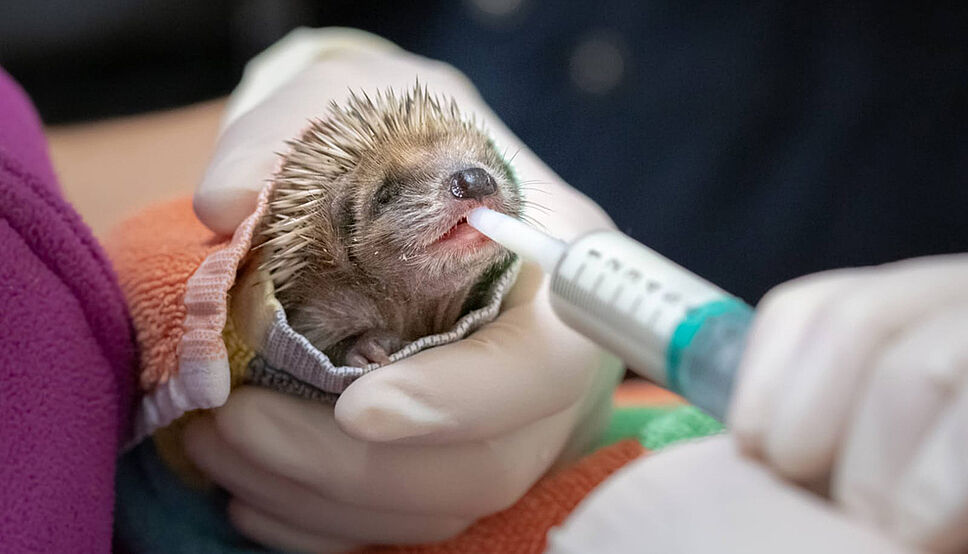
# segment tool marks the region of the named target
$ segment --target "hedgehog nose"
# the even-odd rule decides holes
[[[449,179],[449,186],[451,194],[456,198],[461,199],[475,199],[480,200],[487,196],[495,193],[497,189],[496,183],[491,175],[485,170],[478,168],[469,168],[454,173]]]

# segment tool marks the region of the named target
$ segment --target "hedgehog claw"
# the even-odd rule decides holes
[[[374,363],[384,365],[390,362],[389,355],[403,346],[404,341],[391,331],[384,329],[373,329],[360,335],[350,348],[345,357],[345,365],[362,368]]]

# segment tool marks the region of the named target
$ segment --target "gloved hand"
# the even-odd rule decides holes
[[[607,543],[611,552],[637,552],[646,547],[657,552],[897,552],[903,547],[894,539],[942,551],[966,551],[968,542],[968,255],[916,259],[877,267],[821,273],[784,284],[772,291],[760,304],[738,378],[728,426],[735,435],[679,446],[634,464],[615,475],[583,503],[553,540],[553,552],[586,552]],[[830,477],[830,502],[772,474],[770,470],[823,492]],[[763,463],[741,456],[735,442]]]
[[[811,554],[819,552],[862,554],[898,554],[910,552],[884,535],[845,517],[821,499],[778,478],[765,466],[741,454],[731,436],[721,435],[674,446],[636,461],[623,468],[595,490],[578,507],[562,527],[549,533],[549,554],[582,554],[590,552],[629,554],[642,552],[752,554]]]
[[[934,549],[965,551],[968,543],[968,254],[915,259],[877,267],[827,272],[793,281],[772,291],[760,304],[729,417],[731,428],[744,450],[762,458],[773,470],[791,479],[812,485],[830,478],[830,497],[847,512],[907,541]]]
[[[497,319],[463,341],[433,348],[364,376],[346,390],[334,408],[264,389],[242,388],[233,392],[226,405],[187,429],[186,449],[194,461],[233,496],[229,513],[242,533],[266,545],[297,550],[346,550],[365,543],[416,543],[450,538],[482,516],[510,506],[553,464],[578,457],[597,437],[609,416],[611,393],[621,373],[621,363],[560,323],[549,309],[546,280],[536,267],[526,265]],[[610,221],[597,206],[562,182],[505,128],[462,75],[449,66],[413,55],[362,32],[327,30],[286,39],[254,63],[234,96],[214,159],[195,197],[196,211],[205,224],[227,234],[254,208],[256,194],[270,175],[285,140],[297,135],[308,118],[324,114],[329,100],[343,101],[349,90],[403,89],[412,86],[416,77],[432,91],[453,96],[464,111],[478,116],[501,149],[508,148],[529,200],[548,208],[531,214],[550,231],[566,239],[595,228],[611,227]]]

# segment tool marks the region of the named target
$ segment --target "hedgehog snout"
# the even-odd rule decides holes
[[[479,168],[468,168],[457,172],[451,175],[447,181],[450,193],[457,199],[472,199],[481,200],[485,197],[494,194],[497,190],[497,185],[494,179],[486,170]]]

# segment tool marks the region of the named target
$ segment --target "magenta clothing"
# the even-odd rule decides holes
[[[133,398],[134,345],[131,327],[117,281],[104,254],[87,227],[62,196],[47,154],[47,146],[37,114],[19,86],[0,68],[0,423],[0,552],[109,552],[111,544],[115,462],[119,447],[127,433]]]

